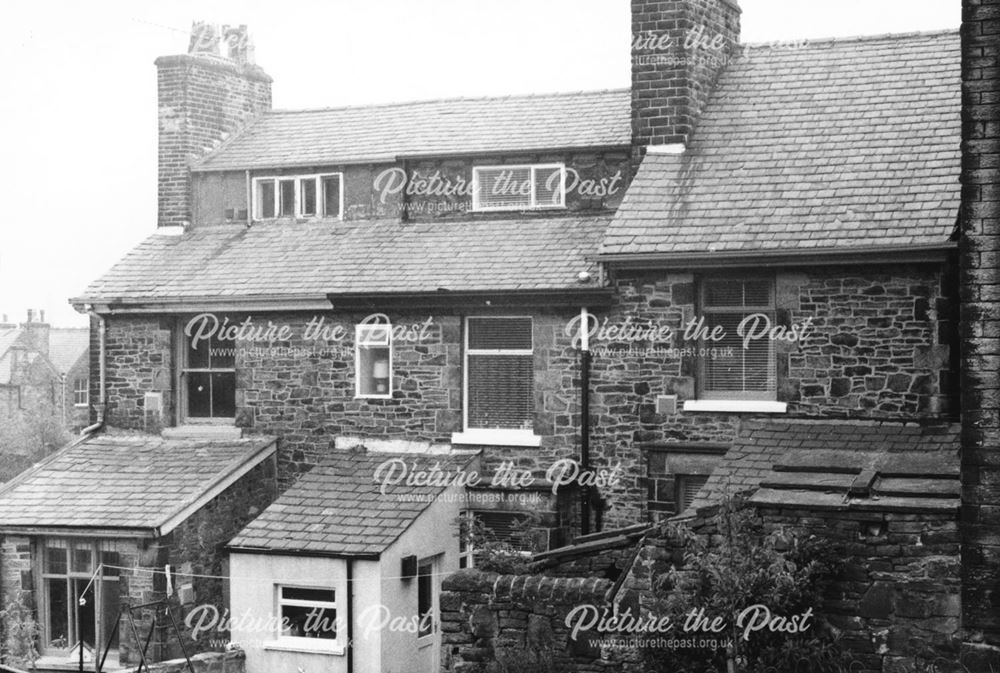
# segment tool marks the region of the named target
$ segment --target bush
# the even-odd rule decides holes
[[[847,659],[833,639],[820,632],[815,616],[810,620],[811,627],[798,633],[771,632],[767,629],[750,633],[747,640],[737,625],[738,614],[750,606],[763,605],[774,615],[788,616],[801,615],[819,606],[823,590],[836,569],[828,560],[831,555],[815,538],[800,539],[781,531],[764,534],[752,509],[728,500],[710,522],[718,531],[710,539],[697,535],[686,526],[671,524],[667,534],[683,548],[683,565],[671,568],[654,586],[654,613],[670,617],[675,626],[673,636],[679,638],[710,636],[727,643],[727,647],[714,650],[696,647],[651,649],[643,650],[647,670],[659,673],[785,673],[832,673],[848,669]],[[719,616],[726,628],[719,634],[685,633],[682,628],[688,614],[700,608],[709,620]]]
[[[1,651],[4,663],[16,668],[33,669],[35,661],[40,657],[37,647],[40,632],[30,607],[25,599],[24,592],[19,592],[0,612],[0,622],[3,626],[4,636]]]

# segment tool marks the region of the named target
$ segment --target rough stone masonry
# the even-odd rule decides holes
[[[962,660],[970,671],[1000,670],[1000,0],[964,0],[962,31],[962,209],[960,217],[963,237],[962,250],[963,434],[962,453],[963,509],[962,515],[963,619],[965,638]]]

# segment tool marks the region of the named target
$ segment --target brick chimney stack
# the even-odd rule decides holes
[[[631,0],[632,24],[632,130],[633,142],[641,153],[648,145],[687,144],[721,70],[737,51],[740,34],[740,9],[734,0]]]
[[[271,108],[271,78],[253,62],[253,50],[245,26],[218,26],[196,22],[193,26],[187,54],[161,57],[155,61],[158,71],[159,160],[158,181],[158,226],[173,226],[191,223],[191,192],[190,165],[254,118]]]
[[[50,325],[45,322],[44,310],[37,313],[32,309],[27,309],[27,321],[21,326],[25,331],[27,341],[32,348],[46,355],[49,353],[49,347]]]

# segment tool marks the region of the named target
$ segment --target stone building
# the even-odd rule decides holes
[[[8,322],[6,314],[0,322],[0,449],[3,465],[0,469],[0,481],[5,481],[41,457],[65,443],[66,433],[77,431],[89,424],[89,378],[88,330],[84,328],[55,328],[46,322],[44,311],[28,310],[26,322],[19,324]]]
[[[469,492],[465,510],[503,536],[529,511],[539,513],[538,546],[554,548],[590,533],[681,513],[696,499],[720,462],[739,467],[728,451],[753,431],[824,433],[823,423],[837,424],[846,434],[946,426],[958,413],[956,222],[959,206],[959,38],[953,31],[763,46],[739,45],[739,9],[733,0],[632,0],[632,83],[623,90],[288,111],[271,110],[271,80],[242,50],[239,30],[192,42],[192,52],[158,59],[160,203],[158,230],[72,302],[92,315],[91,422],[168,452],[171,442],[243,442],[274,436],[278,489],[297,502],[300,476],[355,454],[477,456],[484,480]],[[276,539],[303,562],[318,555],[348,573],[350,553],[331,542],[312,552],[291,544],[309,526],[343,538],[351,530],[343,514],[328,506],[308,521],[280,500],[234,542],[234,557],[273,554]],[[265,649],[291,649],[321,667],[352,656],[352,646],[324,648],[279,630],[265,634]],[[456,548],[414,550],[416,565],[450,573],[461,561]],[[433,604],[433,585],[399,608],[420,615]],[[326,470],[328,489],[354,488],[355,474]],[[382,592],[398,591],[399,574],[379,563]],[[310,604],[343,605],[319,595],[339,588],[317,583]],[[233,605],[259,588],[233,582]],[[254,577],[283,597],[282,577]],[[349,617],[366,606],[357,594],[343,607]],[[232,34],[235,48],[223,56],[218,43]],[[452,523],[429,508],[438,527]]]

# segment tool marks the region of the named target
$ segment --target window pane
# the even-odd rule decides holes
[[[301,214],[306,215],[312,215],[316,214],[316,180],[312,178],[300,180],[300,192]]]
[[[712,349],[704,359],[704,369],[706,378],[704,387],[706,391],[731,392],[769,392],[775,390],[774,364],[771,356],[772,342],[766,338],[750,342],[748,347],[744,349],[743,340],[737,333],[738,325],[748,313],[723,313],[719,314],[705,313],[706,324],[710,330],[720,325],[726,336],[721,340],[705,344]]]
[[[510,350],[514,349],[527,350],[532,350],[532,318],[468,318],[468,324],[469,336],[468,340],[469,348],[475,350]]]
[[[331,589],[322,589],[282,587],[282,599],[324,602],[335,602],[335,590]]]
[[[743,282],[744,290],[744,303],[748,306],[771,306],[772,302],[771,297],[771,282],[767,280],[755,280]]]
[[[281,180],[279,183],[279,216],[285,217],[295,215],[295,180]]]
[[[283,636],[329,639],[335,639],[337,635],[337,613],[335,609],[329,608],[288,605],[281,605],[281,612],[282,622],[281,627]]]
[[[743,283],[727,281],[716,281],[705,283],[704,300],[705,306],[710,307],[739,307],[743,305]]]
[[[67,556],[68,550],[63,542],[54,541],[47,543],[45,550],[45,573],[54,574],[66,575],[68,571],[68,567]]]
[[[328,217],[340,217],[341,183],[339,176],[327,176],[322,178],[323,210],[323,214]]]
[[[107,641],[106,639],[111,635],[118,620],[121,606],[120,589],[118,581],[108,581],[106,580],[102,582],[102,603],[101,608],[102,630],[102,641],[101,646],[103,647]],[[111,649],[118,649],[119,635],[116,631],[111,642]]]
[[[190,337],[186,337],[186,368],[198,369],[208,368],[210,360],[210,352],[212,345],[212,339],[201,339],[195,345]]]
[[[519,168],[494,168],[477,170],[478,180],[478,208],[527,208],[531,206],[532,181],[532,171],[529,166]]]
[[[211,417],[211,389],[210,374],[205,372],[189,372],[187,378],[188,416],[198,418],[207,418]]]
[[[258,218],[271,218],[275,217],[275,210],[274,206],[275,200],[275,184],[273,180],[264,180],[257,183],[257,197],[256,210]]]
[[[420,637],[432,634],[434,630],[433,599],[433,564],[421,564],[418,568],[418,614],[419,618],[418,635]]]
[[[101,563],[103,564],[102,573],[105,576],[109,576],[117,577],[120,573],[120,569],[122,565],[120,553],[116,551],[101,551]]]
[[[554,207],[563,205],[562,172],[561,167],[535,169],[534,173],[535,191],[535,205],[539,207]]]
[[[68,613],[67,583],[66,579],[49,579],[45,581],[46,602],[48,617],[48,630],[47,634],[50,648],[67,649],[70,636],[69,632]]]
[[[235,342],[231,340],[219,341],[213,338],[208,342],[209,346],[208,352],[210,355],[210,367],[213,369],[221,369],[234,368],[235,364]]]
[[[708,481],[708,475],[678,475],[677,482],[676,510],[678,514],[690,506],[698,492]]]
[[[85,543],[73,543],[71,559],[72,561],[72,572],[78,572],[89,573],[93,572],[92,559],[92,549],[90,545]]]
[[[386,347],[358,346],[357,370],[358,382],[358,394],[363,395],[387,395],[391,393],[390,369],[390,349]]]
[[[475,355],[469,354],[468,359],[468,427],[473,428],[528,429],[533,428],[533,355]]]
[[[93,647],[95,643],[96,629],[96,609],[95,588],[96,584],[86,579],[81,578],[72,580],[74,595],[74,606],[79,606],[79,622],[77,626],[78,633],[76,639],[82,639],[88,646]],[[85,600],[85,605],[78,605],[81,598]]]
[[[212,386],[211,390],[212,398],[212,417],[227,418],[235,417],[235,373],[231,372],[223,372],[221,373],[212,373],[211,378]]]

